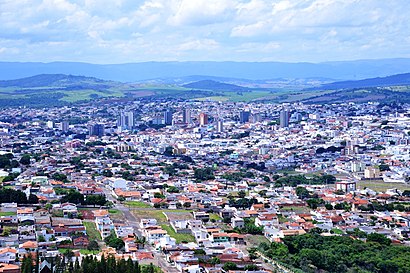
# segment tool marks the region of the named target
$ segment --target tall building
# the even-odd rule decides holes
[[[53,129],[54,127],[54,122],[52,121],[47,121],[47,126],[49,129]]]
[[[250,115],[250,111],[241,111],[239,117],[240,115],[240,123],[244,123],[249,122]]]
[[[283,109],[280,113],[280,126],[281,128],[285,128],[289,127],[289,111],[287,109]]]
[[[251,121],[251,122],[255,123],[260,122],[262,121],[262,117],[261,114],[257,113],[253,113],[250,119]]]
[[[204,126],[204,125],[208,124],[208,115],[204,113],[200,113],[199,118],[199,122],[200,126]]]
[[[183,118],[182,122],[186,124],[190,124],[191,122],[191,113],[190,109],[184,109],[183,112]]]
[[[118,118],[117,122],[117,126],[121,128],[122,129],[132,129],[134,126],[135,125],[134,120],[134,112],[132,111],[128,111],[126,112],[122,112]]]
[[[60,124],[59,129],[64,132],[67,132],[69,129],[69,122],[67,121],[62,121]]]
[[[169,109],[165,111],[164,114],[164,121],[165,125],[172,125],[173,115],[173,111],[170,109]]]
[[[218,120],[217,123],[217,132],[223,132],[223,121],[222,120]]]
[[[96,136],[101,137],[105,134],[104,133],[105,128],[103,124],[90,124],[88,127],[89,132],[89,136]]]

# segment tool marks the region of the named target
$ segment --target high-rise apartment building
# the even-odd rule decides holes
[[[241,111],[239,116],[240,120],[240,123],[244,123],[249,122],[250,114],[251,114],[250,111]]]
[[[285,128],[289,127],[289,111],[287,109],[283,109],[280,113],[280,126],[281,128]]]
[[[191,122],[191,113],[190,109],[184,109],[183,112],[183,118],[182,122],[186,124],[190,124]]]
[[[105,128],[103,124],[91,124],[88,126],[89,136],[95,136],[102,137],[104,134]]]
[[[200,126],[204,126],[204,125],[208,124],[208,115],[204,113],[200,113],[199,118],[199,122]]]
[[[169,109],[165,111],[164,114],[164,121],[165,125],[172,125],[173,115],[173,111],[170,109]]]
[[[134,112],[132,111],[125,111],[127,112],[122,112],[118,118],[117,122],[117,126],[121,128],[122,129],[131,129],[133,128],[135,124],[134,119]]]

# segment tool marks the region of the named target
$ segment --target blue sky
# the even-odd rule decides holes
[[[96,63],[117,63],[151,61],[260,61],[317,62],[343,60],[410,57],[410,1],[405,0],[248,0],[6,0],[0,0],[0,61],[78,61]]]

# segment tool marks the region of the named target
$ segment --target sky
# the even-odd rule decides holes
[[[155,61],[245,61],[318,62],[363,59],[396,58],[410,57],[410,1],[404,0],[187,0],[0,0],[0,61],[42,62],[65,61],[74,61],[96,63],[121,63]]]

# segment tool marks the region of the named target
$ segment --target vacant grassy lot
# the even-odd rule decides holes
[[[268,243],[270,243],[268,239],[262,235],[249,235],[245,237],[245,240],[247,244],[247,247],[258,247],[262,242],[270,244]]]
[[[187,242],[195,242],[195,239],[193,235],[189,234],[180,234],[176,233],[174,229],[169,225],[166,225],[164,224],[160,226],[166,231],[167,231],[168,235],[176,239],[176,243]]]
[[[163,213],[168,213],[171,217],[173,216],[174,217],[170,219],[179,219],[181,217],[177,217],[176,218],[177,214],[181,214],[181,216],[185,216],[183,215],[188,214],[193,211],[191,210],[184,210],[182,209],[178,210],[156,209],[152,208],[148,209],[147,208],[143,208],[141,209],[131,209],[131,211],[137,219],[152,218],[157,219],[157,220],[160,224],[162,223],[166,223],[168,222],[166,217]],[[187,219],[186,218],[188,217],[182,217],[181,219]]]
[[[402,191],[406,190],[410,190],[410,185],[408,185],[401,183],[387,183],[382,180],[374,180],[370,181],[359,181],[356,186],[360,189],[369,188],[375,191],[380,192],[384,192],[388,189],[397,188],[397,189]]]
[[[295,206],[290,206],[286,207],[280,208],[281,211],[292,211],[296,213],[307,213],[311,210],[307,207]]]
[[[147,203],[140,201],[127,201],[123,203],[125,204],[125,205],[130,207],[131,208],[151,208],[151,206]]]
[[[159,210],[151,209],[152,210],[145,209],[147,210],[131,210],[131,211],[137,219],[152,218],[156,219],[156,220],[161,223],[165,223],[168,221],[163,213],[163,210]]]
[[[102,241],[102,240],[101,236],[96,227],[96,224],[93,222],[83,221],[83,225],[85,226],[86,230],[88,236],[90,241],[93,240]]]

